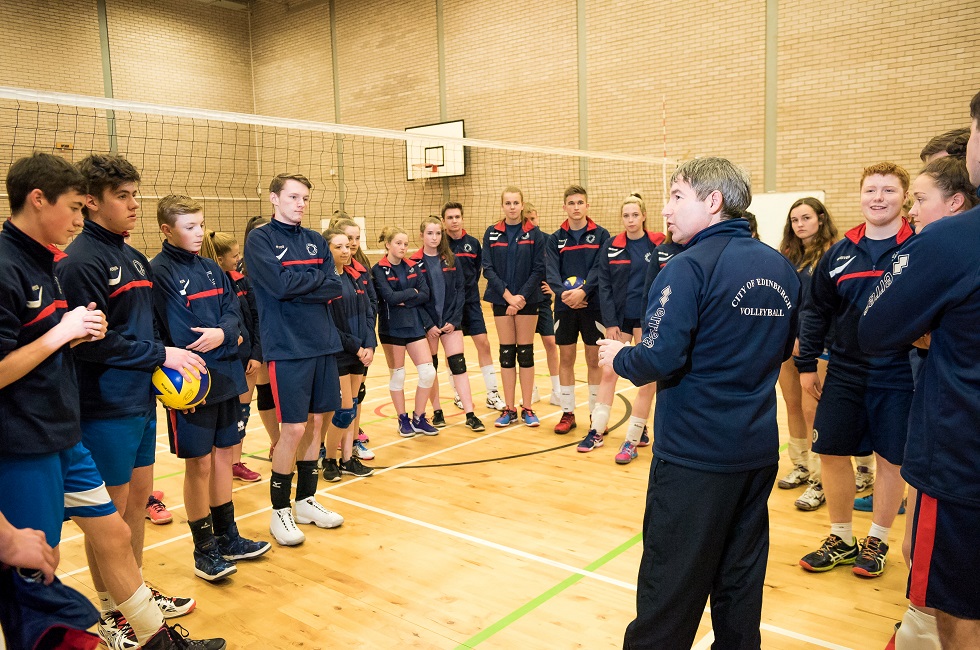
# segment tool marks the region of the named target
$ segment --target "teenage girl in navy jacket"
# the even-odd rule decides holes
[[[391,354],[388,358],[390,375],[389,389],[398,417],[398,432],[404,437],[411,437],[418,433],[437,436],[438,430],[430,424],[425,415],[425,408],[436,374],[432,361],[420,309],[430,298],[429,287],[421,271],[425,261],[416,262],[407,258],[408,234],[396,225],[383,229],[380,239],[388,252],[372,269],[376,290],[379,297],[378,328],[380,343],[391,345]],[[418,369],[418,381],[415,393],[415,410],[411,418],[407,415],[404,394],[405,374],[404,361],[406,350]]]
[[[545,235],[523,216],[523,194],[517,187],[509,186],[502,191],[501,200],[503,218],[486,230],[483,245],[483,267],[487,285],[483,299],[491,303],[500,347],[499,359],[505,399],[507,406],[495,423],[500,428],[516,421],[515,394],[517,377],[516,366],[520,366],[521,383],[523,402],[522,417],[527,426],[535,427],[541,424],[531,408],[534,379],[533,338],[537,321],[538,304],[543,298],[540,288],[545,266]]]
[[[466,364],[463,352],[462,318],[466,295],[464,276],[452,252],[440,217],[429,216],[423,219],[420,225],[423,246],[410,259],[422,263],[421,272],[429,282],[430,298],[420,310],[434,368],[438,359],[438,347],[441,339],[449,368],[454,380],[454,386],[466,414],[465,426],[475,431],[484,431],[484,425],[475,415],[470,384],[466,370]],[[433,405],[435,409],[433,426],[446,425],[439,403],[438,382],[431,391]]]
[[[655,248],[665,240],[663,233],[647,230],[645,205],[640,195],[631,195],[622,203],[621,210],[624,231],[606,242],[599,254],[598,295],[602,296],[601,311],[606,339],[640,343],[643,315],[642,310],[646,272],[649,265],[656,262]],[[649,443],[649,439],[643,440],[648,415],[656,389],[655,382],[639,387],[625,440],[615,458],[617,464],[627,464],[637,456],[637,447]],[[617,377],[611,367],[603,367],[595,408],[592,413],[592,427],[577,449],[581,452],[587,452],[602,445],[602,439],[608,423]]]

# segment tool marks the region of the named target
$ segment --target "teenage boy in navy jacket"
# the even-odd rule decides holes
[[[654,429],[654,452],[644,520],[644,549],[638,578],[637,617],[626,629],[624,648],[678,648],[692,645],[707,599],[717,648],[759,648],[763,585],[769,544],[767,500],[775,481],[778,459],[775,385],[781,363],[792,354],[801,287],[795,271],[780,253],[752,238],[748,222],[739,218],[751,198],[748,174],[723,158],[700,158],[681,165],[672,175],[670,199],[663,213],[674,242],[687,245],[659,274],[652,288],[640,345],[628,347],[620,341],[600,340],[600,362],[637,385],[658,381]]]
[[[5,183],[12,215],[0,232],[0,456],[0,510],[13,526],[41,530],[57,555],[64,517],[71,517],[92,541],[93,558],[101,568],[106,587],[122,616],[101,618],[98,631],[104,642],[119,647],[177,648],[178,633],[164,625],[162,614],[149,588],[144,584],[130,544],[130,529],[117,512],[89,452],[81,442],[79,392],[71,347],[104,338],[107,320],[93,302],[70,311],[53,268],[64,254],[54,246],[63,244],[83,226],[82,210],[87,186],[85,176],[61,157],[39,153],[16,161],[9,169]],[[226,647],[222,639],[191,642],[193,647],[220,650]]]
[[[597,362],[599,327],[602,320],[598,287],[600,251],[610,236],[606,229],[598,225],[588,216],[589,208],[587,193],[584,187],[573,185],[564,190],[563,209],[568,217],[548,240],[546,251],[546,279],[555,296],[555,338],[560,350],[559,373],[563,415],[553,431],[559,434],[566,434],[576,427],[574,408],[576,347],[580,334],[584,344],[587,367],[590,413],[595,404],[601,377]],[[571,276],[585,282],[578,287],[570,289],[564,285]]]
[[[822,481],[832,528],[818,549],[799,560],[805,571],[825,572],[839,565],[853,565],[853,573],[862,577],[877,577],[884,571],[890,528],[899,510],[906,486],[899,473],[903,461],[913,386],[908,350],[871,355],[858,346],[858,321],[870,295],[880,290],[885,272],[902,263],[901,249],[914,233],[900,212],[909,186],[909,173],[894,163],[879,163],[865,168],[861,181],[861,208],[866,222],[848,232],[824,254],[813,273],[799,333],[799,353],[795,360],[803,389],[819,400],[814,422],[813,451],[821,457]],[[877,471],[872,521],[867,538],[858,542],[853,533],[854,472],[850,457],[866,455],[875,452]],[[816,364],[832,326],[835,332],[824,386],[820,386]]]
[[[869,298],[859,325],[860,346],[872,355],[902,351],[924,334],[931,331],[930,348],[913,397],[902,475],[917,491],[908,595],[913,606],[935,608],[940,639],[944,648],[971,648],[980,636],[980,592],[977,588],[975,569],[980,563],[980,548],[975,535],[980,526],[980,395],[980,333],[976,327],[980,319],[980,248],[980,207],[931,223],[902,250],[899,265],[889,269],[890,281]],[[980,185],[980,92],[971,101],[971,132],[966,155],[971,184]]]
[[[80,388],[82,441],[90,451],[118,511],[130,527],[133,551],[139,565],[143,558],[145,506],[152,490],[156,443],[156,405],[150,376],[159,365],[188,373],[205,369],[205,362],[195,352],[174,347],[165,347],[154,328],[152,278],[149,261],[142,253],[125,243],[125,237],[136,225],[139,206],[137,199],[140,175],[133,165],[122,157],[94,153],[77,164],[89,184],[83,210],[85,221],[83,230],[66,249],[67,257],[58,264],[57,272],[70,308],[94,302],[108,319],[106,338],[75,350],[76,372]],[[151,587],[155,600],[167,619],[190,613],[197,605],[192,598],[167,597]],[[98,565],[89,564],[103,615],[114,610]]]
[[[268,363],[277,416],[281,424],[280,438],[272,453],[271,499],[273,508],[270,529],[279,544],[289,546],[301,544],[306,538],[295,524],[313,524],[321,528],[333,528],[343,524],[343,517],[326,509],[315,500],[318,478],[319,438],[311,435],[307,448],[299,449],[308,421],[312,431],[322,431],[324,414],[341,408],[340,387],[335,354],[343,349],[337,330],[327,310],[327,303],[342,294],[341,284],[322,234],[301,226],[305,210],[309,203],[312,183],[301,174],[278,174],[270,184],[270,200],[275,211],[271,223],[251,232],[245,251],[245,261],[255,292],[264,357]],[[294,461],[298,470],[294,517],[290,502]]]
[[[199,254],[205,234],[203,208],[197,201],[185,196],[170,195],[158,200],[157,221],[166,239],[160,252],[151,262],[154,275],[153,295],[158,326],[163,340],[170,345],[198,352],[207,364],[210,386],[206,402],[187,411],[168,410],[168,429],[172,452],[185,461],[184,501],[194,544],[195,575],[207,581],[215,581],[237,572],[235,561],[257,558],[271,549],[269,542],[257,542],[241,537],[235,522],[232,495],[234,449],[241,439],[238,428],[239,396],[247,390],[244,370],[238,358],[238,346],[242,325],[238,299],[229,278],[215,261]]]

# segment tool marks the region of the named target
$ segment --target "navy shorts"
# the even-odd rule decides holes
[[[584,309],[564,309],[555,312],[555,336],[557,345],[575,345],[580,335],[585,345],[595,346],[605,328],[600,325],[600,314],[598,310],[586,308]]]
[[[538,315],[538,306],[535,304],[526,304],[525,307],[519,310],[516,315],[526,316],[529,315]],[[492,306],[492,310],[494,317],[502,317],[507,315],[506,311],[509,305],[503,304],[504,305],[494,304]]]
[[[839,456],[863,456],[875,452],[894,465],[902,465],[908,428],[908,419],[913,391],[869,387],[857,382],[848,382],[828,372],[817,408],[812,435],[812,450],[819,454]]]
[[[976,539],[976,531],[980,529],[980,508],[935,499],[920,491],[917,496],[912,545],[912,564],[907,593],[910,602],[917,607],[932,607],[959,618],[980,620],[980,585],[972,571],[980,564],[980,546]]]
[[[49,546],[56,547],[60,542],[62,524],[67,517],[99,517],[113,514],[116,510],[89,452],[81,442],[63,452],[35,455],[0,455],[0,511],[14,527],[41,530]]]
[[[346,352],[336,354],[337,367],[338,371],[338,376],[359,375],[367,375],[367,367],[363,365],[357,356]]]
[[[119,486],[130,482],[134,468],[152,466],[155,461],[156,439],[156,411],[138,417],[97,420],[81,420],[82,442],[90,452],[100,474],[108,486]]]
[[[481,304],[478,302],[473,303],[465,303],[463,307],[461,328],[463,332],[464,336],[473,336],[483,334],[487,334],[487,328]]]
[[[536,333],[542,336],[555,336],[555,325],[553,311],[552,312],[550,301],[539,303],[538,310],[538,319],[536,329]]]
[[[238,444],[243,439],[237,425],[241,411],[240,404],[237,398],[230,398],[215,404],[207,403],[196,408],[194,412],[185,413],[174,409],[168,409],[168,430],[171,452],[183,459],[198,458],[211,453],[213,448],[227,448]]]
[[[643,321],[638,318],[626,318],[622,318],[619,326],[622,332],[628,334],[632,335],[635,329],[642,329]]]
[[[341,394],[336,359],[333,354],[306,359],[268,361],[271,386],[276,407],[277,420],[281,423],[306,423],[311,413],[325,413],[334,411],[341,407]]]
[[[414,337],[405,338],[399,337],[395,337],[385,334],[379,333],[379,341],[383,344],[404,347],[413,342],[425,339],[425,335]]]

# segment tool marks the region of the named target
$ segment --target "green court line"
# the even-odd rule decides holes
[[[785,443],[781,445],[778,450],[780,454],[786,450],[787,448],[788,450],[788,443]]]
[[[468,650],[485,641],[535,609],[586,577],[580,574],[574,574],[502,618],[464,642],[457,646],[456,650]],[[643,534],[638,534],[585,567],[585,571],[594,571],[601,567],[641,541]]]

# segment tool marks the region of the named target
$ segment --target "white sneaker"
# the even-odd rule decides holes
[[[550,395],[550,399],[549,401],[550,405],[561,406],[561,400],[559,392],[552,391]]]
[[[118,610],[115,610],[101,615],[97,629],[98,634],[104,645],[111,650],[126,650],[138,648],[139,644],[133,631],[129,624]]]
[[[361,460],[373,460],[375,456],[374,452],[369,449],[364,443],[356,439],[353,444],[353,448],[354,454]]]
[[[454,393],[454,398],[453,402],[455,407],[461,410],[464,408],[461,399],[457,393]]]
[[[777,482],[777,486],[781,489],[793,489],[801,486],[808,482],[810,474],[808,469],[803,466],[795,466],[791,472]]]
[[[532,397],[532,403],[537,403],[541,400],[540,395],[538,389],[536,385],[533,386]]]
[[[497,390],[491,390],[493,391],[488,391],[486,401],[488,407],[502,412],[507,406]]]
[[[270,527],[270,532],[278,543],[283,546],[295,546],[301,544],[305,541],[305,534],[299,530],[294,519],[292,509],[288,507],[280,509],[273,509]]]
[[[874,471],[864,466],[858,466],[855,475],[855,480],[856,492],[860,493],[869,489],[874,485],[875,479],[875,475]]]
[[[296,509],[295,521],[300,524],[314,524],[318,527],[323,528],[334,528],[338,527],[344,523],[344,518],[340,515],[325,508],[316,501],[314,497],[309,497],[303,500],[295,502],[295,511]]]
[[[799,509],[805,511],[812,511],[817,509],[826,502],[825,495],[821,484],[811,482],[800,498],[795,501],[795,506]]]

